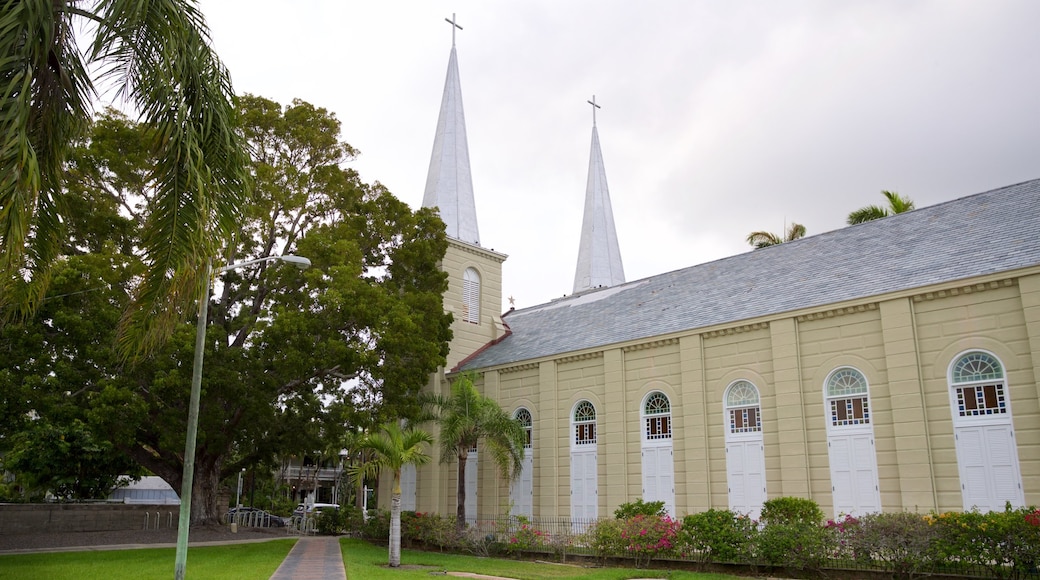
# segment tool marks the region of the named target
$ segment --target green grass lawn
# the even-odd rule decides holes
[[[0,556],[0,579],[59,580],[134,580],[161,578],[172,578],[174,574],[175,548],[150,548],[142,549],[26,554]],[[187,577],[210,580],[267,580],[279,566],[295,542],[292,538],[259,543],[239,544],[219,546],[189,547],[187,559]]]
[[[739,577],[716,574],[705,574],[680,571],[652,570],[640,570],[620,568],[586,568],[578,566],[539,563],[506,559],[482,558],[442,553],[402,550],[401,566],[430,566],[434,568],[414,569],[391,569],[387,567],[388,555],[386,547],[376,546],[355,539],[342,539],[341,543],[348,580],[421,579],[429,580],[432,571],[447,571],[470,572],[527,580],[567,578],[577,578],[599,580],[625,580],[635,578],[668,578],[674,580],[684,580],[735,579]]]

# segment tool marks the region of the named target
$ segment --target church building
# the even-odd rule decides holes
[[[446,395],[452,377],[463,371],[476,373],[478,388],[524,424],[529,434],[522,473],[516,481],[505,481],[477,447],[467,467],[467,518],[509,514],[583,518],[609,517],[622,502],[661,500],[674,517],[723,507],[757,517],[765,500],[782,496],[810,497],[830,515],[893,511],[997,510],[1040,503],[1040,180],[1017,184],[857,225],[635,281],[625,281],[595,120],[581,240],[572,296],[500,315],[504,254],[480,247],[454,39],[423,205],[438,207],[448,228],[449,246],[442,265],[450,280],[443,306],[455,316],[447,368],[432,377],[429,389]],[[404,509],[453,514],[456,507],[455,466],[434,463],[404,473]]]

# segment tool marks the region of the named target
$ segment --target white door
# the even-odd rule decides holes
[[[1001,511],[1009,501],[1014,509],[1025,505],[1013,431],[1009,424],[955,427],[956,446],[964,506],[966,511],[976,508],[982,511]]]
[[[598,517],[597,455],[595,449],[588,451],[572,451],[571,456],[571,516],[575,523],[575,527],[584,529],[585,523]]]
[[[761,514],[762,506],[766,499],[766,490],[764,460],[764,447],[760,437],[749,440],[728,442],[726,447],[727,479],[729,486],[729,507],[734,512],[748,515],[753,519],[758,520]]]
[[[828,438],[834,508],[835,514],[863,515],[881,511],[881,507],[874,442],[872,433],[831,433]]]
[[[511,514],[524,516],[528,518],[533,518],[533,450],[528,448],[523,451],[525,453],[520,474],[511,484],[510,497],[512,504]]]
[[[411,464],[402,467],[401,472],[401,507],[402,511],[415,511],[416,507],[417,474],[415,465]]]
[[[642,449],[643,487],[643,498],[645,502],[663,501],[669,515],[675,518],[674,493],[674,471],[672,446],[670,444],[659,446],[647,446]]]
[[[465,513],[466,521],[471,524],[476,522],[478,511],[478,473],[479,469],[477,449],[471,449],[468,453],[465,477]]]

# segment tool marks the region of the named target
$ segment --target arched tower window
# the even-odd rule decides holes
[[[597,443],[596,424],[596,412],[594,407],[591,402],[584,400],[576,404],[573,416],[574,432],[574,438],[573,443],[578,446],[585,445],[593,445]]]
[[[480,313],[481,285],[480,276],[475,268],[470,267],[464,271],[463,282],[463,301],[462,320],[469,323],[480,324]]]
[[[671,414],[670,403],[666,395],[660,392],[653,392],[647,397],[643,406],[643,438],[648,441],[666,439],[671,439],[672,435]]]

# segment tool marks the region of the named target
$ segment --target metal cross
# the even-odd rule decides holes
[[[455,22],[456,17],[454,12],[451,19],[445,18],[445,21],[453,25],[452,31],[453,35],[452,36],[452,46],[455,47],[455,29],[462,30],[463,28]]]
[[[596,110],[602,107],[595,102],[595,95],[593,95],[592,100],[586,102],[591,105],[592,105],[593,109],[593,125],[596,126]]]

